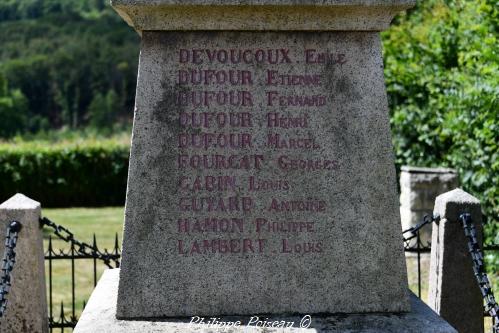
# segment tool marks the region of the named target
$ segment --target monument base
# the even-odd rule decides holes
[[[415,295],[411,295],[412,312],[393,314],[386,313],[374,314],[349,314],[312,316],[308,317],[304,315],[282,316],[259,315],[259,320],[276,325],[294,322],[293,327],[287,328],[268,328],[256,327],[256,316],[240,317],[216,317],[217,322],[242,322],[238,328],[217,328],[208,324],[213,318],[205,317],[205,324],[191,324],[191,318],[174,318],[152,321],[131,321],[115,319],[119,276],[119,268],[105,271],[94,291],[73,333],[93,333],[97,332],[108,333],[184,333],[195,332],[200,333],[229,332],[233,333],[244,332],[291,332],[311,333],[332,332],[367,332],[371,333],[380,332],[387,333],[391,332],[418,333],[424,332],[443,333],[458,333],[451,326],[434,312]],[[249,321],[254,322],[248,326]],[[311,317],[311,323],[307,319]],[[300,328],[304,326],[308,328]]]

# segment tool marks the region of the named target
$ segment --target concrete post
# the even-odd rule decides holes
[[[461,333],[472,333],[483,332],[483,302],[479,288],[475,279],[472,267],[472,261],[468,252],[467,243],[462,226],[458,219],[461,213],[470,213],[478,234],[479,242],[482,243],[481,208],[479,200],[459,188],[436,197],[434,212],[442,217],[439,223],[433,225],[429,289],[429,306]]]
[[[437,196],[458,187],[458,175],[456,170],[445,168],[425,168],[406,166],[402,166],[400,177],[400,209],[402,226],[404,230],[414,226],[421,222],[424,216],[432,211],[435,200]],[[425,244],[431,240],[431,233],[430,228],[423,228],[420,233],[421,241]]]
[[[8,298],[7,309],[4,317],[0,319],[0,332],[5,333],[48,333],[48,320],[44,268],[44,254],[41,230],[39,220],[41,213],[41,207],[39,203],[21,194],[16,194],[0,206],[0,229],[2,237],[9,223],[14,220],[18,221],[23,225],[19,236],[16,249],[16,263],[12,275],[12,286]],[[0,247],[0,254],[3,258],[4,249],[2,240]]]

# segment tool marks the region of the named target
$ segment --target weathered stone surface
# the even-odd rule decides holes
[[[8,306],[4,317],[0,318],[0,332],[5,333],[48,333],[48,319],[45,287],[44,264],[44,255],[41,230],[39,220],[41,212],[41,207],[39,203],[21,194],[17,194],[0,205],[0,232],[3,240],[9,223],[16,220],[22,224],[16,248],[16,264],[11,274],[12,280],[12,287],[7,297],[8,301]],[[2,242],[0,248],[0,258],[3,258],[4,247]]]
[[[407,166],[402,166],[400,177],[400,187],[401,191],[400,198],[400,208],[402,225],[404,230],[416,225],[422,221],[425,215],[431,214],[437,196],[457,188],[459,184],[458,175],[456,170],[447,168],[427,168]],[[425,244],[431,241],[431,228],[427,227],[422,229],[420,233],[421,241]]]
[[[300,328],[300,322],[306,323],[303,319],[305,315],[279,316],[262,315],[258,317],[269,322],[282,321],[295,323],[292,328],[269,328],[255,327],[255,316],[237,317],[227,317],[215,316],[219,322],[234,322],[241,321],[241,327],[229,329],[218,328],[200,324],[190,324],[191,318],[172,318],[159,321],[127,321],[115,319],[119,269],[105,271],[90,299],[75,329],[74,333],[93,333],[97,332],[110,333],[211,333],[219,332],[239,333],[293,333],[384,333],[456,333],[456,331],[413,294],[411,297],[412,312],[400,314],[358,314],[319,316],[311,316],[311,322],[309,328]],[[211,318],[205,318],[206,323]]]
[[[408,167],[406,166],[401,168],[401,175],[400,179],[401,191],[401,205],[415,211],[426,210],[427,213],[432,211],[435,199],[439,195],[454,189],[458,186],[458,175],[455,169],[441,168],[424,168]]]
[[[260,0],[236,0],[230,1],[214,0],[111,0],[111,4],[127,23],[135,28],[139,33],[148,30],[224,30],[297,31],[301,30],[314,31],[379,31],[387,29],[394,16],[400,11],[411,7],[415,4],[415,0]]]
[[[461,333],[483,332],[483,300],[472,267],[472,260],[468,252],[467,240],[464,234],[462,225],[458,220],[459,214],[470,213],[477,231],[477,237],[481,246],[482,238],[481,220],[482,220],[480,201],[461,189],[456,189],[436,197],[434,212],[442,217],[440,223],[433,226],[429,291],[429,306]]]
[[[126,318],[232,314],[409,311],[396,182],[383,73],[379,34],[374,32],[287,33],[213,32],[143,32],[126,208],[122,269],[117,317]],[[241,61],[224,57],[231,50],[245,52]],[[201,85],[191,77],[192,70],[202,71]],[[206,123],[197,123],[205,115]],[[231,69],[234,81],[229,84]]]

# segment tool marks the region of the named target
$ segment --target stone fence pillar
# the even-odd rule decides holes
[[[478,234],[479,242],[482,243],[481,212],[481,206],[479,200],[459,188],[436,197],[434,213],[440,215],[441,219],[439,223],[433,225],[430,275],[429,306],[461,333],[470,333],[483,332],[483,302],[479,288],[475,279],[472,267],[472,261],[468,251],[467,241],[461,224],[458,220],[460,213],[470,213]]]
[[[446,168],[425,168],[406,166],[401,167],[400,182],[400,209],[402,225],[404,230],[414,226],[421,222],[424,216],[432,211],[435,199],[438,195],[454,189],[458,187],[458,175],[455,170]],[[431,233],[430,228],[423,228],[420,233],[421,241],[425,244],[431,240]]]
[[[16,194],[8,200],[0,205],[0,229],[2,240],[0,244],[0,256],[3,257],[4,247],[3,237],[9,223],[14,220],[22,224],[16,248],[16,262],[12,275],[12,286],[10,292],[7,296],[8,301],[5,315],[0,320],[0,332],[5,333],[48,333],[48,320],[44,268],[44,254],[42,238],[42,231],[39,221],[41,210],[41,204],[21,194]]]

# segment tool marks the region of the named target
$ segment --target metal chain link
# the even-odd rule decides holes
[[[52,228],[55,235],[60,239],[64,241],[75,245],[75,249],[78,253],[102,260],[109,268],[115,268],[111,265],[111,261],[114,261],[117,266],[120,262],[113,258],[111,254],[103,253],[96,248],[84,242],[79,241],[74,238],[74,234],[64,227],[56,224],[47,218],[44,217],[40,219],[40,223],[45,226]]]
[[[463,227],[465,235],[468,241],[468,250],[471,256],[473,264],[473,270],[485,303],[485,311],[489,313],[493,321],[492,333],[499,333],[499,307],[496,301],[487,275],[484,266],[484,260],[483,255],[477,240],[476,231],[470,213],[460,214],[459,219]]]
[[[15,250],[17,243],[18,235],[22,227],[21,222],[13,221],[8,225],[7,229],[5,241],[5,247],[3,259],[2,261],[0,281],[0,319],[5,314],[7,307],[7,295],[9,294],[11,285],[11,272],[13,271],[16,261],[16,254]]]
[[[403,231],[402,234],[411,233],[411,235],[403,238],[403,241],[407,243],[407,242],[416,237],[420,229],[421,229],[428,224],[430,224],[434,222],[438,223],[440,220],[440,216],[437,214],[432,216],[428,215],[425,215],[422,222],[413,227],[410,228]]]

